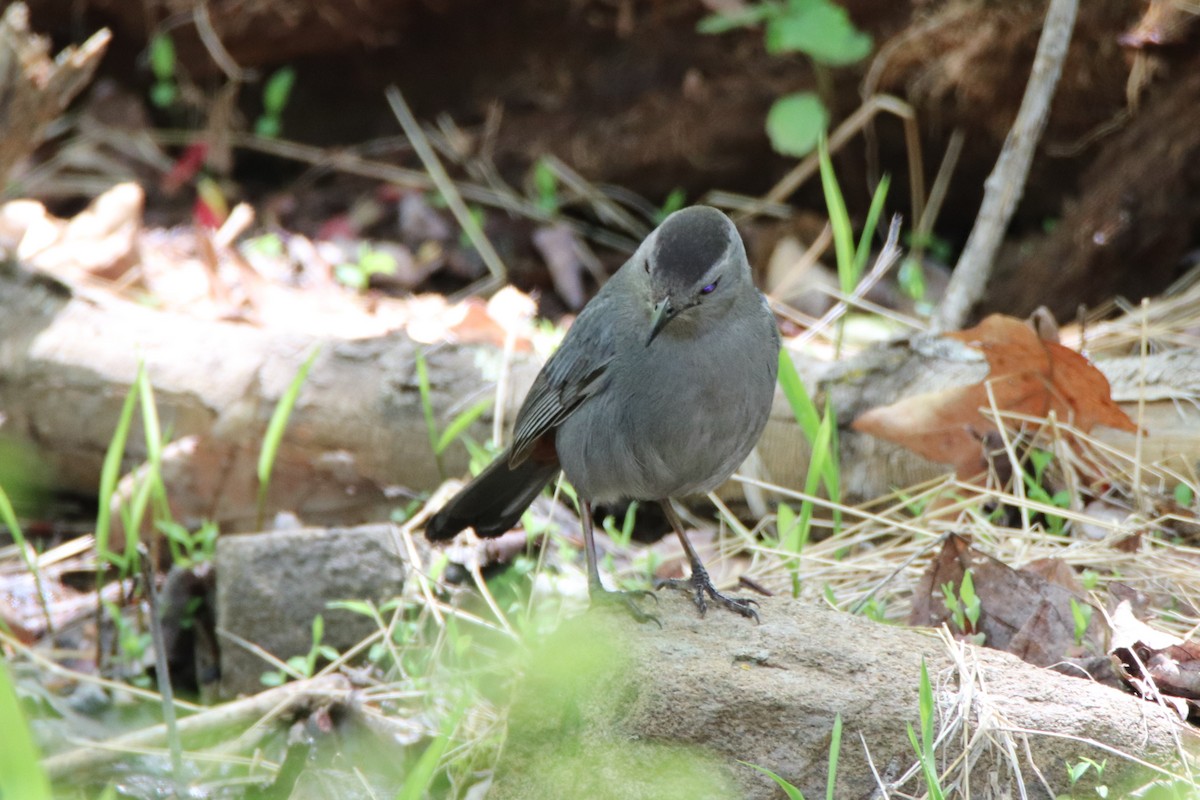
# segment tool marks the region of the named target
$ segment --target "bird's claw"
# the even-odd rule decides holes
[[[636,601],[649,597],[654,599],[657,605],[658,600],[657,596],[653,591],[645,590],[621,591],[612,591],[599,587],[590,587],[589,594],[594,608],[602,604],[619,604],[639,623],[653,622],[661,629],[662,625],[657,617],[643,611]]]
[[[757,601],[749,598],[730,597],[719,592],[712,583],[707,571],[701,566],[694,564],[691,577],[686,579],[663,579],[655,582],[655,589],[668,588],[690,593],[702,617],[706,614],[709,599],[730,611],[759,622],[759,616],[754,607],[759,605]]]

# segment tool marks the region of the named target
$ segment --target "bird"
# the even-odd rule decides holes
[[[743,241],[730,217],[709,206],[691,206],[669,214],[581,311],[535,379],[517,414],[510,446],[431,517],[424,530],[429,541],[446,541],[470,526],[479,537],[496,537],[513,528],[533,500],[562,471],[575,489],[579,502],[590,597],[594,605],[617,600],[640,622],[659,621],[637,605],[653,592],[608,591],[600,580],[593,530],[593,505],[633,500],[659,502],[692,567],[690,577],[655,584],[689,592],[702,617],[711,602],[757,622],[756,601],[727,596],[716,590],[671,501],[712,490],[726,481],[748,456],[764,430],[774,395],[781,341],[773,312],[754,284]]]

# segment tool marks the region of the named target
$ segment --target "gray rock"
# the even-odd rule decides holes
[[[565,624],[541,649],[519,689],[490,800],[551,797],[626,798],[782,798],[782,792],[766,777],[739,760],[775,771],[811,797],[824,797],[831,730],[839,712],[844,724],[835,798],[871,798],[877,785],[864,754],[864,744],[884,781],[897,781],[916,761],[906,725],[920,731],[918,701],[922,657],[928,665],[938,712],[937,730],[958,726],[937,750],[940,770],[949,767],[970,738],[979,733],[966,759],[953,767],[942,786],[969,779],[970,797],[1020,797],[1019,779],[1029,798],[1045,798],[1066,790],[1066,764],[1088,757],[1109,762],[1103,780],[1110,788],[1130,779],[1130,762],[1072,737],[1092,739],[1149,761],[1170,761],[1179,735],[1195,753],[1195,741],[1165,709],[1110,688],[1029,665],[1006,653],[964,645],[951,648],[929,631],[898,628],[779,597],[762,600],[761,626],[714,608],[701,620],[688,599],[660,592],[661,631],[652,624],[638,625],[621,611],[593,611]],[[925,794],[918,774],[896,787],[907,796]]]
[[[216,551],[216,617],[220,650],[221,694],[228,696],[262,690],[261,674],[272,670],[271,665],[230,638],[224,631],[254,644],[281,659],[308,653],[312,643],[312,620],[318,613],[324,617],[324,643],[343,651],[377,630],[373,620],[349,611],[326,608],[327,602],[338,600],[372,600],[378,604],[400,593],[407,568],[396,550],[390,525],[372,525],[348,529],[315,529],[226,536],[219,538]]]

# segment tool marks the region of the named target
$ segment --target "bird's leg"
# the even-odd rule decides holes
[[[716,590],[702,562],[698,553],[685,534],[682,522],[667,498],[659,502],[666,516],[680,540],[689,560],[691,568],[691,576],[687,579],[669,579],[656,582],[656,588],[674,588],[692,593],[694,601],[703,617],[707,609],[706,596],[722,607],[758,622],[759,618],[754,606],[758,605],[756,601],[748,598],[729,597]]]
[[[639,623],[653,622],[661,628],[661,624],[655,616],[646,613],[637,605],[636,600],[649,596],[658,599],[652,591],[611,591],[604,588],[599,575],[597,553],[594,539],[592,510],[589,502],[583,500],[580,505],[585,548],[586,564],[590,598],[594,604],[620,602]]]

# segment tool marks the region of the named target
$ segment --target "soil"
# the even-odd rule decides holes
[[[695,25],[709,9],[696,0],[525,0],[501,4],[480,0],[373,0],[356,4],[224,0],[207,4],[208,21],[233,63],[260,76],[286,64],[297,69],[296,87],[282,119],[286,138],[327,147],[357,146],[387,136],[372,153],[418,169],[420,164],[400,139],[381,90],[396,83],[423,122],[457,126],[465,169],[484,162],[515,187],[527,186],[531,164],[553,153],[593,184],[635,192],[657,206],[673,189],[682,188],[692,202],[712,188],[761,195],[794,163],[772,152],[762,124],[771,102],[785,93],[814,88],[814,72],[804,58],[768,55],[759,30],[744,29],[716,36],[698,34]],[[1078,256],[1070,278],[1039,291],[1043,266],[1021,270],[1008,261],[983,309],[1022,314],[1047,301],[1061,318],[1072,317],[1079,305],[1098,306],[1113,292],[1152,294],[1164,289],[1185,267],[1184,257],[1199,241],[1200,203],[1160,203],[1156,182],[1134,180],[1171,166],[1164,149],[1190,153],[1200,140],[1200,126],[1141,130],[1118,163],[1111,154],[1135,99],[1141,115],[1182,101],[1172,94],[1180,77],[1195,69],[1185,25],[1168,46],[1135,50],[1120,43],[1145,9],[1135,0],[1084,2],[1043,143],[1010,232],[1022,245],[1018,260],[1034,264],[1061,260],[1062,242],[1043,233],[1098,196],[1110,206],[1091,210],[1091,219],[1127,206],[1165,205],[1164,212],[1139,216],[1138,240],[1161,246],[1108,246],[1103,254]],[[879,44],[873,63],[833,71],[834,120],[854,111],[861,92],[887,92],[904,98],[917,109],[929,186],[953,130],[962,131],[965,145],[934,232],[954,250],[969,234],[982,189],[1023,93],[1046,4],[1032,0],[1000,4],[853,0],[844,5]],[[153,125],[201,129],[224,75],[197,35],[195,2],[178,0],[156,7],[124,0],[64,4],[61,0],[34,0],[33,25],[66,44],[101,25],[113,26],[115,40],[101,71],[132,98],[146,98],[151,79],[144,54],[149,31],[168,31],[176,43],[181,73],[202,98],[193,110],[151,116]],[[242,152],[235,155],[229,183],[250,200],[287,194],[278,222],[308,233],[376,188],[369,179],[341,177]],[[905,144],[899,123],[883,118],[873,147],[856,138],[836,159],[852,216],[863,218],[873,163],[896,178],[890,210],[909,215]],[[798,207],[824,213],[818,182],[809,181],[789,201]],[[260,113],[259,90],[249,85],[240,94],[241,126]],[[517,243],[518,275],[542,270],[526,243]],[[188,204],[150,196],[147,209],[185,214]],[[527,274],[525,288],[546,287],[547,280]],[[1139,87],[1130,76],[1149,67],[1150,78]]]

